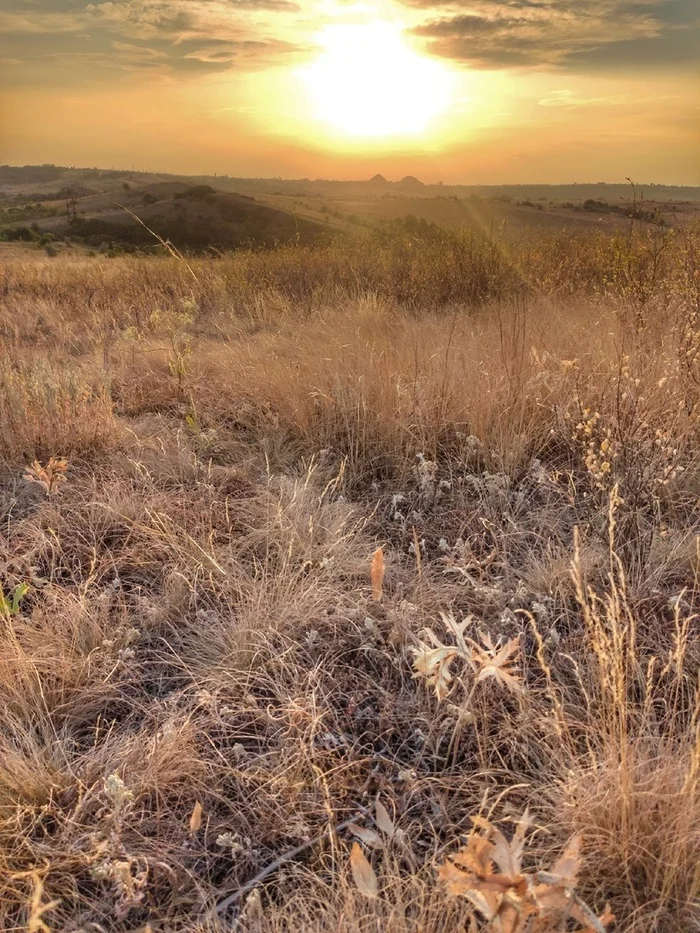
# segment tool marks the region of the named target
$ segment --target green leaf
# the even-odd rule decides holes
[[[30,586],[26,583],[22,583],[15,587],[12,596],[12,603],[10,613],[14,615],[19,611],[19,607],[22,600],[28,591]]]

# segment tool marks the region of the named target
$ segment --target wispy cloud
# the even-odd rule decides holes
[[[62,71],[55,79],[70,82],[76,70],[86,67],[152,72],[157,69],[164,72],[219,71],[234,67],[253,69],[278,61],[299,50],[295,43],[281,39],[277,33],[280,20],[295,14],[299,7],[291,0],[105,0],[86,4],[62,0],[0,0],[0,56],[42,72],[60,59]]]
[[[585,70],[630,67],[647,63],[670,66],[697,59],[697,49],[700,45],[700,6],[687,0],[499,0],[446,0],[436,3],[419,0],[402,0],[406,5],[423,10],[429,19],[414,29],[416,34],[427,39],[433,53],[481,68],[527,68]]]
[[[539,100],[538,105],[546,107],[570,109],[597,107],[611,107],[624,106],[628,107],[655,104],[665,101],[678,100],[683,99],[676,95],[662,95],[632,96],[624,94],[583,97],[578,96],[572,89],[559,89],[553,91],[546,97]]]

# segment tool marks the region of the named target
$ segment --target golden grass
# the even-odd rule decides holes
[[[699,294],[691,234],[666,241],[654,282],[638,269],[659,242],[595,238],[567,251],[562,242],[506,248],[461,242],[335,246],[190,261],[196,277],[169,258],[10,262],[1,270],[0,459],[2,470],[0,581],[5,594],[28,582],[17,612],[0,616],[0,925],[3,929],[102,930],[447,933],[486,926],[466,900],[448,900],[436,871],[459,847],[477,815],[503,826],[530,807],[526,870],[549,866],[574,832],[583,836],[579,894],[600,914],[608,900],[624,933],[700,930],[698,531]],[[440,612],[469,620],[464,633],[477,643],[481,632],[516,646],[521,691],[510,692],[493,677],[471,682],[466,658],[441,701],[414,676],[414,653],[430,629],[447,641]],[[351,829],[334,830],[356,814],[369,830],[378,797],[401,833],[381,849],[364,848],[378,879],[378,898],[365,899],[350,874]],[[33,459],[69,457],[68,477],[53,496],[21,477]],[[276,859],[304,845],[237,900],[229,899]]]

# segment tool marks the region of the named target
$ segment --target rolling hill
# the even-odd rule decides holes
[[[101,194],[88,197],[79,202],[73,215],[50,218],[40,223],[40,227],[48,232],[81,237],[90,245],[98,245],[107,240],[139,246],[153,245],[155,234],[181,249],[230,248],[252,245],[272,245],[294,241],[310,243],[319,239],[325,232],[322,224],[296,217],[293,212],[262,204],[250,196],[218,192],[206,185],[189,186],[183,183],[159,183],[132,191],[124,191],[118,202]]]
[[[427,184],[410,175],[395,183],[378,174],[365,181],[254,179],[208,176],[191,177],[129,171],[66,168],[47,166],[0,166],[0,240],[44,246],[61,242],[96,249],[150,249],[161,238],[186,251],[228,250],[249,246],[269,247],[285,243],[314,244],[336,234],[356,234],[366,230],[413,230],[426,225],[453,230],[474,229],[515,240],[537,233],[609,231],[628,227],[631,217],[642,224],[683,227],[700,217],[700,189],[611,185],[525,186],[454,186]]]
[[[99,186],[77,182],[53,186],[53,190],[35,192],[33,201],[15,197],[15,205],[7,205],[0,213],[0,221],[8,224],[8,239],[25,240],[63,239],[67,237],[93,247],[115,244],[127,248],[139,248],[157,245],[158,239],[167,240],[181,250],[200,251],[210,249],[228,250],[246,246],[267,246],[295,242],[306,244],[317,242],[325,236],[329,227],[322,222],[297,216],[293,210],[266,204],[249,195],[217,191],[209,185],[157,180],[146,184],[127,182]]]

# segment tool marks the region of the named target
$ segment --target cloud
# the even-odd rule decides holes
[[[225,49],[208,47],[193,49],[195,50],[185,53],[184,58],[203,62],[218,63],[225,63],[233,61],[235,57],[235,51],[231,46],[227,45]]]
[[[595,107],[623,106],[628,107],[682,99],[677,95],[650,95],[643,97],[633,97],[623,94],[583,98],[578,96],[570,89],[553,90],[547,97],[538,100],[540,106],[557,108],[572,109]]]
[[[138,31],[139,35],[157,35],[174,38],[194,35],[215,37],[221,30],[240,29],[251,13],[268,11],[279,12],[293,12],[299,8],[292,0],[105,0],[101,2],[88,4],[85,8],[86,15],[96,22],[115,24],[126,31]]]
[[[276,62],[280,57],[299,50],[298,46],[279,40],[272,39],[264,40],[244,40],[228,42],[223,41],[215,45],[211,44],[195,47],[181,55],[181,61],[195,61],[205,64],[224,65],[236,62],[246,62],[249,66],[258,67]]]
[[[0,10],[0,35],[19,34],[53,34],[70,33],[78,31],[82,28],[76,17],[65,13],[29,13],[23,8],[12,10]]]
[[[700,8],[695,0],[445,0],[437,5],[419,0],[402,0],[407,5],[424,10],[430,18],[412,31],[417,35],[426,38],[433,53],[479,68],[531,68],[579,71],[633,67],[637,65],[673,66],[696,60],[700,36]]]
[[[28,66],[26,80],[35,81],[60,60],[62,71],[59,80],[70,83],[81,68],[154,72],[220,71],[232,67],[254,69],[298,51],[298,47],[276,37],[277,20],[299,10],[293,0],[100,0],[86,4],[70,0],[0,0],[0,58],[11,58]]]
[[[129,59],[136,61],[161,61],[168,56],[163,50],[117,41],[112,42],[112,48],[123,57]]]

